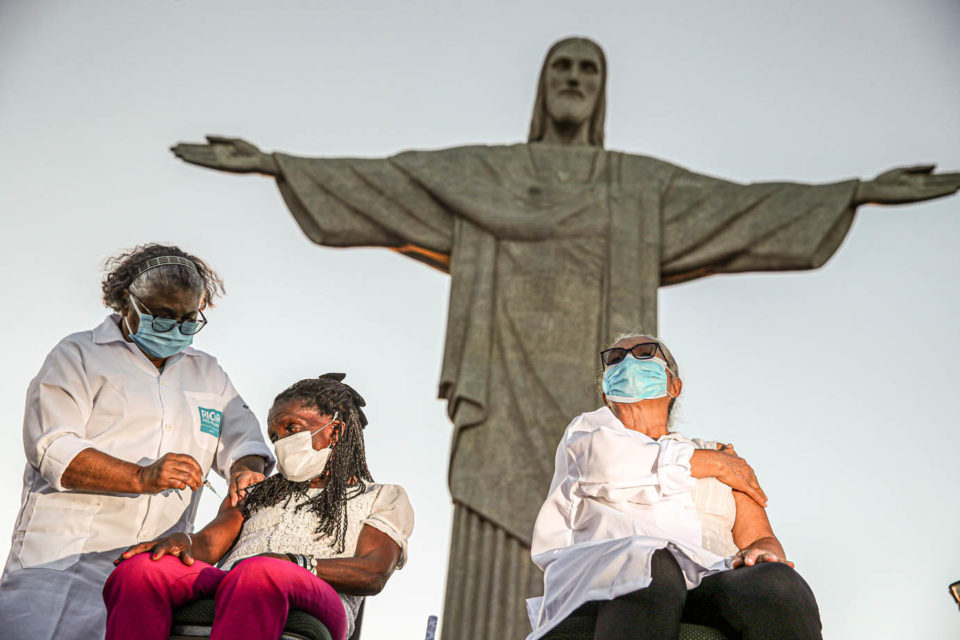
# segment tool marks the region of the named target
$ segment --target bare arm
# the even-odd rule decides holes
[[[316,574],[331,585],[339,592],[351,595],[375,595],[381,591],[397,566],[401,558],[401,548],[392,538],[372,526],[366,525],[361,530],[354,556],[350,558],[322,559],[318,561]]]
[[[696,478],[714,477],[736,491],[743,492],[758,503],[760,507],[765,507],[767,503],[767,498],[760,486],[753,470],[744,459],[737,455],[732,444],[718,444],[718,450],[702,449],[696,449],[691,457],[691,475]]]
[[[343,594],[364,596],[375,595],[381,591],[401,559],[401,548],[392,538],[374,527],[365,525],[361,531],[354,556],[349,558],[318,559],[315,574]],[[265,553],[259,555],[284,560],[291,559],[283,554]]]
[[[794,567],[793,563],[788,561],[782,546],[772,530],[764,508],[748,495],[739,491],[732,492],[736,503],[736,517],[732,531],[734,542],[740,550],[734,558],[733,567],[751,566],[759,562],[782,562]]]
[[[87,448],[75,456],[62,475],[61,484],[69,490],[148,494],[156,493],[169,489],[184,489],[188,487],[195,491],[202,484],[202,470],[194,458],[185,454],[168,453],[149,465],[142,466],[116,458],[93,448]]]
[[[113,564],[118,564],[122,561],[144,552],[152,552],[152,560],[158,560],[164,555],[178,556],[185,565],[192,565],[196,559],[213,565],[222,558],[230,548],[242,529],[243,517],[239,508],[229,504],[229,497],[223,502],[216,518],[195,534],[175,533],[156,540],[142,543],[129,547]]]
[[[242,498],[246,496],[246,488],[265,479],[264,471],[266,461],[258,455],[250,455],[236,460],[231,467],[229,483],[229,496],[230,506],[236,506]]]

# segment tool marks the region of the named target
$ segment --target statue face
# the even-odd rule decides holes
[[[600,55],[590,44],[580,41],[571,41],[559,47],[547,62],[546,79],[546,106],[549,117],[556,122],[568,125],[580,125],[588,121],[592,114],[597,100],[602,78],[602,69]]]

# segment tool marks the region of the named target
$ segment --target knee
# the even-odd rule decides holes
[[[241,561],[230,571],[224,579],[225,582],[242,582],[260,587],[271,586],[277,586],[283,581],[287,570],[295,565],[287,561],[269,557],[254,556]]]
[[[754,566],[754,589],[757,596],[765,606],[784,612],[790,611],[817,612],[816,601],[811,589],[799,574],[793,569],[784,563],[762,563]]]
[[[255,556],[239,561],[227,575],[240,576],[259,577],[271,575],[290,563],[286,561],[275,558],[262,556]]]
[[[157,570],[157,564],[166,561],[179,561],[178,559],[171,557],[156,561],[152,560],[150,553],[141,553],[121,562],[110,574],[104,586],[103,593],[105,598],[110,598],[116,595],[127,595],[152,589],[155,585],[160,574]]]

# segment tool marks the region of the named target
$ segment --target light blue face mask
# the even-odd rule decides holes
[[[658,358],[638,359],[629,353],[623,360],[605,369],[602,385],[603,392],[608,400],[620,403],[633,403],[638,401],[663,397],[667,395],[667,380],[666,363]]]
[[[192,343],[193,335],[183,334],[181,330],[181,325],[177,324],[168,331],[164,332],[157,332],[153,327],[154,316],[140,311],[137,304],[133,302],[133,307],[139,317],[139,324],[136,334],[129,333],[129,326],[127,325],[128,335],[143,352],[152,357],[163,359],[170,357],[180,352]]]

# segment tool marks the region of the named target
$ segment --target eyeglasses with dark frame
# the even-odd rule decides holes
[[[151,326],[157,333],[165,333],[170,331],[175,327],[179,326],[180,332],[184,335],[194,335],[200,331],[208,322],[201,310],[198,309],[199,320],[187,320],[178,321],[172,318],[157,317],[144,303],[131,293],[130,296],[137,306],[141,307],[145,311],[137,310],[152,316]]]
[[[660,344],[656,342],[643,342],[635,345],[629,348],[617,347],[613,347],[605,350],[600,353],[600,358],[602,363],[605,367],[614,365],[622,361],[628,353],[632,354],[635,358],[642,360],[654,358],[659,352],[664,361],[668,361]]]

